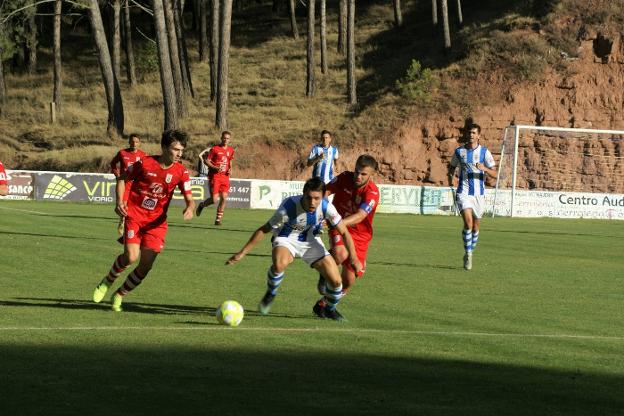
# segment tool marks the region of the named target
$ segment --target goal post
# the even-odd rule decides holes
[[[570,209],[575,204],[566,202],[570,197],[574,203],[578,199],[582,206],[586,198],[590,198],[596,212],[584,214],[583,207],[579,206],[577,212],[563,216],[601,218],[603,214],[597,213],[599,204],[609,211],[613,202],[619,207],[619,194],[624,194],[624,130],[614,130],[518,125],[512,125],[504,128],[500,152],[495,190],[490,200],[492,216],[552,216],[552,209],[543,215],[541,211],[528,209],[531,205],[536,206],[540,205],[536,198],[558,198],[564,209]],[[609,200],[610,196],[615,194],[614,201]],[[518,197],[524,200],[519,205]],[[606,214],[609,218],[613,214]]]

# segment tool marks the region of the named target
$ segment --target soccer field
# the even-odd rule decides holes
[[[342,323],[314,318],[311,309],[317,299],[317,275],[299,260],[290,267],[269,316],[259,316],[256,307],[265,290],[271,250],[268,238],[239,264],[226,267],[223,262],[245,243],[253,230],[267,220],[271,212],[226,209],[223,227],[212,227],[213,209],[184,224],[179,207],[171,207],[167,245],[145,282],[125,298],[123,313],[111,312],[109,303],[91,303],[92,292],[122,248],[115,240],[117,220],[112,206],[24,201],[0,201],[0,233],[2,252],[0,267],[0,410],[2,415],[61,414],[109,415],[144,414],[299,415],[303,414],[496,415],[623,415],[624,405],[624,222],[608,221],[484,218],[472,272],[463,271],[460,218],[377,214],[366,274],[338,307],[349,321]],[[213,316],[215,308],[226,299],[238,300],[246,309],[245,319],[237,329],[219,326]]]

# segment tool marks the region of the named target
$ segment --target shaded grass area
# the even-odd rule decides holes
[[[265,272],[271,260],[268,240],[235,267],[222,264],[271,213],[267,211],[226,209],[223,227],[213,227],[211,209],[189,222],[182,222],[180,207],[171,207],[167,244],[146,281],[126,298],[123,313],[111,313],[107,299],[101,305],[90,302],[91,292],[122,248],[115,242],[117,221],[110,205],[6,201],[0,203],[0,236],[5,260],[0,264],[0,361],[3,410],[18,414],[141,413],[317,414],[328,409],[340,414],[523,414],[563,415],[620,414],[624,403],[620,393],[624,385],[623,330],[621,326],[623,223],[613,221],[485,218],[472,272],[462,270],[461,222],[458,218],[377,214],[366,274],[339,306],[349,321],[340,325],[315,318],[310,310],[316,299],[316,274],[298,259],[288,270],[270,316],[260,316],[255,308],[265,289]],[[212,314],[224,299],[236,299],[247,309],[240,328],[218,326]]]

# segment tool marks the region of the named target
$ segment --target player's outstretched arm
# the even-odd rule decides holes
[[[121,217],[125,217],[127,214],[127,201],[124,200],[124,195],[126,186],[125,181],[125,173],[117,177],[116,188],[116,203],[115,212]]]
[[[351,265],[355,271],[357,275],[361,275],[363,267],[357,256],[354,243],[350,234],[344,224],[344,221],[342,221],[336,225],[336,229],[342,236],[346,247],[349,254],[349,258]]]
[[[187,221],[193,218],[193,214],[195,210],[195,203],[192,197],[192,194],[185,194],[184,197],[186,205],[186,206],[183,212],[183,218],[186,222]]]
[[[353,214],[343,218],[342,225],[343,223],[346,227],[360,223],[360,222],[366,218],[368,214],[365,210],[359,208],[357,212]]]
[[[239,261],[254,248],[256,244],[260,242],[264,237],[265,234],[271,232],[272,228],[268,223],[266,223],[255,231],[252,235],[248,241],[239,252],[233,255],[226,261],[225,265],[233,265]]]

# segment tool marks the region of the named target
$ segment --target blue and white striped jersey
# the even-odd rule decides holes
[[[315,212],[307,212],[301,205],[303,194],[286,198],[275,212],[268,222],[273,229],[274,236],[286,237],[301,241],[310,241],[317,237],[320,232],[322,226],[322,222],[325,218],[332,227],[341,222],[342,218],[338,213],[335,207],[327,199],[323,199],[317,208]]]
[[[488,149],[480,145],[473,149],[469,149],[464,146],[457,148],[450,163],[452,167],[460,166],[459,180],[457,190],[457,194],[470,195],[485,195],[485,184],[484,186],[485,173],[475,167],[476,163],[480,163],[489,168],[495,168],[495,162],[491,153]]]
[[[316,163],[313,168],[312,177],[320,177],[327,185],[334,177],[334,161],[339,158],[338,149],[331,145],[326,148],[319,144],[313,145],[313,147],[307,160],[312,160],[321,154],[323,155],[323,159]]]

